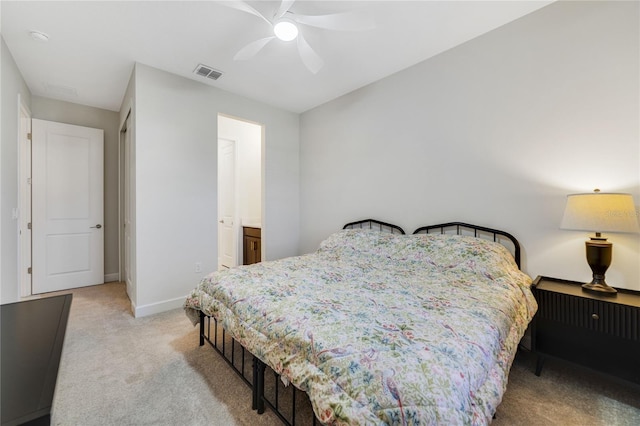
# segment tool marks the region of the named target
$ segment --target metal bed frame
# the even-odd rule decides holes
[[[376,229],[382,232],[388,232],[394,234],[400,234],[404,235],[405,231],[399,226],[383,222],[373,219],[366,219],[358,221],[349,223],[344,225],[343,229]]]
[[[453,230],[458,235],[471,235],[477,238],[492,240],[501,244],[511,249],[512,254],[519,269],[521,269],[521,251],[519,242],[514,236],[504,231],[460,222],[451,222],[443,224],[424,226],[416,229],[412,234],[418,234],[423,233],[428,235],[431,231],[438,230],[441,234],[452,233]],[[505,243],[505,238],[509,240],[512,247]]]
[[[305,392],[299,390],[294,386],[284,386],[276,373],[268,366],[228,335],[216,319],[200,312],[200,347],[207,342],[215,351],[219,353],[232,369],[252,391],[252,409],[261,415],[265,410],[265,406],[269,407],[285,425],[295,426],[300,423],[298,407],[302,404],[308,406],[311,414],[302,418],[302,423],[315,425],[318,423]],[[365,219],[346,224],[342,229],[373,229],[394,234],[405,234],[404,230],[399,226],[373,219]],[[281,400],[288,399],[290,405],[286,406]],[[272,374],[264,374],[270,370]],[[271,393],[271,398],[265,394]],[[247,367],[251,363],[251,370]],[[303,415],[308,413],[304,410]]]
[[[258,414],[263,414],[267,405],[285,425],[294,426],[301,423],[314,425],[319,424],[312,409],[306,393],[298,389],[294,385],[284,386],[278,375],[271,368],[233,339],[218,322],[215,318],[205,315],[201,310],[200,315],[200,330],[199,343],[201,347],[207,342],[217,352],[221,355],[226,362],[252,391],[252,409],[256,410]],[[472,235],[479,238],[491,239],[502,244],[505,237],[514,247],[514,257],[519,268],[520,266],[520,246],[516,238],[504,231],[458,222],[450,223],[426,226],[416,229],[412,234],[427,233],[436,230],[443,234],[454,231],[458,235]],[[381,231],[405,235],[404,230],[398,226],[373,219],[367,219],[345,224],[343,229],[377,229]],[[281,400],[285,398],[290,400],[288,407]],[[302,415],[298,415],[301,403],[304,407]],[[267,390],[272,394],[271,398],[266,396]],[[268,369],[273,374],[264,375]],[[250,373],[248,366],[249,362],[251,366]]]
[[[258,414],[264,414],[265,406],[269,407],[284,424],[293,426],[300,423],[299,419],[310,411],[310,419],[302,424],[318,424],[309,400],[304,392],[300,391],[294,386],[284,386],[276,373],[268,366],[231,337],[218,322],[215,318],[206,315],[200,311],[200,347],[207,343],[213,348],[252,391],[252,410],[256,410]],[[303,409],[302,416],[299,409],[300,405],[306,405],[308,409]],[[289,406],[285,406],[285,399],[289,400]],[[265,375],[269,370],[273,375]],[[271,393],[271,398],[267,397],[267,393]]]

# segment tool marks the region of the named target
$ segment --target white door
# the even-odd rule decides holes
[[[218,226],[218,269],[229,268],[237,265],[236,256],[236,244],[234,220],[235,212],[235,142],[230,140],[220,139],[218,141],[218,217],[219,221]]]
[[[32,278],[33,294],[41,293],[104,283],[103,251],[104,232],[103,225],[103,130],[33,119],[32,124],[32,213],[33,263]]]

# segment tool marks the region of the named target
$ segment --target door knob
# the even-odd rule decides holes
[[[102,226],[101,224],[98,224],[95,226],[89,228],[95,228],[99,229],[103,227]]]

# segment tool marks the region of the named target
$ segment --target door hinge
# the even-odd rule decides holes
[[[31,141],[32,139],[32,133],[28,132],[30,133],[27,133],[27,139]]]
[[[32,274],[32,267],[28,267],[28,271],[27,272],[28,274]]]
[[[27,225],[27,229],[31,230],[32,229],[32,225],[30,221]]]

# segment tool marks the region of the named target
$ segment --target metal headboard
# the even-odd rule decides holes
[[[348,223],[344,225],[343,229],[376,229],[382,232],[388,232],[394,234],[405,234],[405,231],[399,226],[380,221],[373,219],[367,219]]]
[[[413,232],[413,234],[423,233],[427,234],[434,230],[439,230],[442,235],[453,231],[458,235],[473,235],[474,237],[488,239],[498,242],[504,245],[504,237],[511,241],[512,247],[507,246],[511,250],[518,268],[521,268],[521,252],[520,245],[517,239],[507,232],[490,228],[459,222],[452,222],[448,223],[420,227]]]

